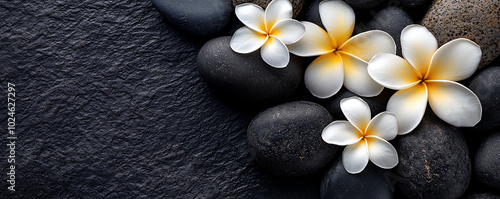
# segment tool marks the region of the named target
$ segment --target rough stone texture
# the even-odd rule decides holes
[[[481,120],[474,128],[475,130],[482,131],[492,129],[500,126],[500,66],[493,66],[486,69],[482,71],[473,79],[469,85],[469,87],[476,95],[479,99],[481,103],[483,112]]]
[[[242,112],[223,103],[217,98],[200,77],[196,68],[196,56],[203,42],[187,36],[167,23],[149,0],[101,1],[40,1],[0,0],[0,81],[2,98],[6,99],[7,81],[16,84],[16,117],[18,137],[16,149],[16,193],[12,194],[5,191],[7,186],[5,173],[0,182],[0,198],[282,198],[319,198],[319,181],[296,181],[290,182],[267,175],[254,164],[249,154],[246,139],[246,128],[254,115]],[[3,174],[8,166],[7,157],[6,136],[2,130],[0,167]],[[0,107],[0,127],[5,130],[7,123],[6,101]]]
[[[230,0],[209,0],[211,1],[203,0],[152,0],[153,5],[155,5],[159,12],[162,13],[167,21],[174,26],[190,34],[205,37],[211,36],[219,32],[227,25],[231,18],[234,11]]]
[[[500,199],[500,196],[494,195],[496,194],[488,193],[478,193],[476,194],[472,194],[465,197],[462,199]]]
[[[428,109],[421,123],[414,131],[402,136],[398,136],[395,141],[399,157],[399,163],[397,167],[398,172],[401,177],[399,187],[406,196],[410,198],[458,198],[465,192],[471,177],[471,164],[467,145],[458,128],[452,126],[442,121],[438,118]]]
[[[382,169],[369,162],[366,168],[361,173],[355,174],[351,174],[346,171],[343,165],[341,156],[333,164],[324,177],[321,184],[320,193],[321,199],[340,198],[360,198],[383,199],[389,199],[393,198],[392,184],[389,180],[391,176],[395,176],[388,170]]]
[[[467,1],[455,0],[436,0],[422,21],[421,24],[429,29],[435,36],[440,46],[454,39],[463,37],[470,39],[480,45],[483,55],[479,67],[483,67],[500,55],[500,1],[496,0],[471,0]]]
[[[321,137],[322,131],[332,120],[331,116],[325,108],[318,104],[312,102],[302,101],[296,101],[283,104],[269,108],[259,114],[253,119],[248,128],[248,141],[250,152],[255,159],[255,161],[265,169],[277,175],[300,176],[313,173],[319,170],[332,160],[338,147],[335,145],[326,144]]]
[[[234,52],[230,46],[231,36],[226,36],[213,39],[207,42],[201,49],[198,55],[197,62],[200,74],[208,84],[219,91],[224,94],[225,98],[236,103],[240,102],[240,104],[251,102],[251,104],[263,104],[281,101],[292,94],[299,85],[303,78],[302,58],[292,55],[289,64],[284,68],[274,68],[263,61],[259,50],[249,54],[242,54]]]
[[[264,9],[268,6],[267,5],[273,0],[232,0],[234,6],[244,3],[252,3],[258,5]],[[291,3],[293,7],[293,17],[297,17],[298,15],[301,11],[305,3],[305,0],[289,0]]]
[[[474,164],[474,170],[478,180],[483,184],[500,191],[500,133],[496,133],[486,138],[476,153]]]

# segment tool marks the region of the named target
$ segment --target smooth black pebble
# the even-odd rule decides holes
[[[486,69],[482,71],[473,79],[469,85],[469,87],[476,95],[479,99],[483,110],[482,115],[481,121],[474,127],[475,130],[482,131],[488,130],[500,126],[500,66],[493,66]]]
[[[322,140],[321,136],[323,128],[332,122],[332,118],[326,109],[320,105],[312,102],[304,101],[296,101],[274,106],[258,114],[251,122],[247,131],[247,136],[250,152],[260,167],[270,172],[278,175],[295,176],[300,176],[313,173],[317,171],[331,161],[337,150],[337,146],[328,144]]]
[[[475,157],[474,166],[474,171],[478,180],[483,184],[500,191],[500,133],[496,133],[486,138],[476,153]]]

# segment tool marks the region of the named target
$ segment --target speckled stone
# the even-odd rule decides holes
[[[500,55],[500,1],[496,0],[471,0],[467,1],[453,0],[436,0],[427,13],[421,23],[422,25],[426,27],[434,34],[440,45],[457,38],[463,37],[470,39],[480,45],[483,55],[479,67],[483,67]]]
[[[232,0],[234,6],[244,3],[252,3],[258,5],[263,8],[265,9],[267,6],[272,0]],[[303,7],[305,3],[305,0],[288,0],[292,3],[293,9],[293,17],[295,17],[299,14]]]
[[[397,169],[400,177],[398,185],[402,192],[409,198],[426,198],[453,199],[458,198],[465,192],[471,177],[471,164],[468,147],[459,129],[450,125],[436,117],[433,112],[428,109],[419,126],[412,132],[406,135],[400,136],[395,140],[395,146],[398,151],[399,159],[399,163]]]

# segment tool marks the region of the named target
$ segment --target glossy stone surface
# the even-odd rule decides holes
[[[458,198],[465,192],[471,177],[471,163],[469,155],[469,151],[464,139],[459,129],[444,122],[435,116],[432,112],[428,110],[419,126],[414,131],[402,136],[398,136],[395,141],[399,157],[399,163],[397,169],[401,178],[398,186],[407,197],[412,198]]]
[[[483,184],[500,191],[500,133],[496,133],[491,135],[485,139],[480,147],[476,153],[475,157],[474,166],[474,170],[478,180]]]
[[[456,38],[468,38],[480,45],[483,54],[480,64],[480,68],[485,66],[500,55],[500,1],[496,0],[472,0],[468,1],[452,0],[436,0],[427,13],[421,23],[421,24],[429,29],[435,36],[440,46]]]
[[[231,5],[230,0],[155,0],[151,0],[159,12],[162,13],[166,20],[172,25],[192,35],[208,37],[220,32],[228,23],[233,15],[234,9]]]
[[[393,198],[393,193],[390,180],[388,181],[393,175],[390,170],[382,169],[370,162],[362,172],[358,174],[351,174],[346,171],[343,165],[341,156],[333,164],[323,178],[320,190],[322,199],[337,198],[362,198],[385,199],[389,199]]]
[[[204,80],[215,89],[225,94],[228,99],[241,101],[240,104],[249,102],[262,104],[282,101],[293,93],[302,80],[303,75],[302,62],[300,58],[292,55],[288,66],[284,68],[275,68],[269,65],[262,60],[259,50],[249,54],[240,54],[233,51],[229,45],[231,37],[227,36],[213,39],[207,42],[201,49],[198,55],[197,61],[199,73]]]
[[[260,113],[253,119],[248,128],[248,141],[250,152],[258,164],[264,169],[270,172],[278,175],[299,176],[314,173],[331,161],[338,147],[324,142],[321,137],[322,130],[333,120],[327,110],[318,104],[311,102],[301,101],[287,103],[272,107]]]
[[[500,66],[494,66],[485,69],[478,74],[474,78],[469,85],[469,87],[476,95],[480,100],[483,111],[481,121],[473,128],[477,131],[483,131],[495,128],[500,126]]]

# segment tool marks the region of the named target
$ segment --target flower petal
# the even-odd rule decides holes
[[[275,24],[275,25],[270,32],[270,34],[276,36],[286,45],[294,43],[301,39],[305,33],[306,30],[304,25],[298,21],[293,19],[284,19],[286,20],[282,20]]]
[[[356,56],[367,62],[369,62],[376,54],[381,53],[387,53],[396,54],[396,45],[392,37],[387,33],[383,31],[377,30],[373,30],[358,34],[352,37],[343,44],[339,49],[339,51],[343,51]]]
[[[306,31],[303,37],[297,42],[288,46],[291,53],[300,56],[304,57],[322,55],[326,53],[331,52],[337,47],[332,42],[329,35],[322,28],[315,24],[310,22],[305,21],[301,23],[305,26]]]
[[[377,82],[385,87],[396,90],[406,89],[415,85],[421,81],[417,74],[418,72],[412,67],[402,58],[393,54],[384,53],[380,53],[375,56],[368,64],[367,69],[369,75]]]
[[[274,36],[271,35],[264,45],[262,46],[261,51],[261,56],[266,63],[276,68],[283,68],[287,66],[289,62],[290,58],[290,56],[287,48],[283,42],[278,38]]]
[[[390,140],[394,139],[397,135],[398,131],[398,121],[395,114],[391,113],[386,111],[387,112],[382,112],[377,115],[371,120],[366,129],[365,132],[366,135],[371,135],[376,136],[382,138],[386,140]]]
[[[398,163],[399,162],[397,152],[395,148],[387,141],[383,139],[376,136],[370,136],[366,138],[368,144],[369,158],[375,165],[385,169],[390,169],[395,167]]]
[[[355,96],[353,97],[345,98],[340,101],[340,106],[342,111],[346,117],[349,122],[362,131],[364,131],[369,123],[371,118],[371,113],[369,105],[364,101],[360,98]]]
[[[287,0],[272,0],[268,5],[265,11],[265,16],[266,28],[267,30],[271,30],[276,23],[284,19],[291,19],[293,15],[293,8],[291,3]]]
[[[367,97],[371,97],[376,96],[381,93],[384,87],[373,80],[369,75],[367,71],[367,62],[360,59],[351,55],[343,53],[338,53],[341,55],[344,68],[344,86],[350,91],[360,96]]]
[[[256,32],[249,28],[245,27],[241,27],[236,31],[231,39],[230,44],[230,46],[235,52],[245,54],[253,52],[261,47],[268,40],[268,36],[267,35]]]
[[[260,7],[254,4],[248,3],[242,3],[244,4],[240,4],[235,7],[235,13],[237,17],[243,24],[251,29],[266,35],[265,18],[265,14],[264,10]]]
[[[429,67],[431,59],[438,47],[437,41],[431,32],[426,28],[420,25],[413,24],[408,26],[403,29],[401,35],[401,39],[402,53],[404,58],[414,67],[419,71],[419,76],[424,77]]]
[[[326,143],[344,146],[356,143],[360,140],[362,139],[362,133],[355,127],[350,123],[347,121],[334,121],[324,128],[322,132],[322,137],[323,139]]]
[[[460,38],[451,41],[445,44],[438,49],[435,53],[431,61],[430,67],[426,79],[433,80],[443,80],[458,81],[463,80],[471,76],[475,72],[480,61],[482,53],[480,47],[475,43],[470,40],[464,38]]]
[[[346,41],[347,41],[352,34],[354,26],[355,20],[355,16],[354,12],[350,6],[344,2],[339,0],[334,0],[330,1],[322,1],[319,5],[319,11],[322,22],[327,31],[330,35],[335,40],[337,45],[342,45]]]
[[[387,111],[392,113],[396,115],[398,122],[398,134],[401,135],[406,134],[410,132],[417,127],[421,120],[425,112],[427,104],[427,89],[425,84],[418,84],[414,86],[407,89],[401,90],[395,93],[389,100],[387,106]]]
[[[338,92],[342,86],[344,78],[343,71],[342,61],[340,55],[337,53],[328,53],[317,58],[308,66],[305,72],[304,77],[304,81],[305,85],[310,92],[315,96],[319,98],[327,98],[332,96]]]
[[[476,95],[471,90],[460,84],[455,82],[443,80],[439,81],[427,81],[429,93],[429,105],[437,116],[448,123],[458,127],[470,127],[476,125],[481,120],[482,112],[482,107],[480,102]]]
[[[364,170],[364,169],[368,163],[369,159],[369,153],[366,140],[364,139],[354,144],[350,145],[346,147],[345,148],[342,155],[343,164],[346,171],[352,174],[356,174],[359,173]]]

